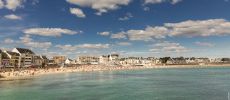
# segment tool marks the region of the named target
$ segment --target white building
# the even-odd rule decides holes
[[[5,67],[16,67],[14,68],[19,67],[21,67],[19,65],[20,59],[20,55],[17,53],[9,51],[4,51],[4,52],[7,56],[9,59],[9,64],[8,62],[9,65]]]
[[[20,59],[19,66],[24,67],[28,67],[33,65],[33,58],[35,55],[35,53],[29,49],[19,48],[15,48],[11,51],[14,52],[21,54],[20,55],[21,61]]]
[[[194,57],[190,58],[185,58],[187,64],[196,64],[197,63]]]
[[[74,64],[76,64],[75,60],[73,60],[68,58],[65,60],[65,64],[69,65]]]
[[[152,57],[145,58],[139,57],[130,57],[128,58],[123,58],[119,59],[119,64],[123,66],[131,66],[129,65],[134,66],[153,66],[157,64],[159,64],[160,61],[158,61],[160,60]]]
[[[34,56],[33,59],[33,65],[38,67],[42,66],[43,61],[41,57],[42,56]]]
[[[99,64],[109,64],[110,59],[109,61],[109,55],[103,55],[99,57]]]
[[[119,64],[119,55],[117,54],[112,54],[108,55],[103,55],[99,57],[99,64],[112,65]]]
[[[99,64],[99,58],[94,56],[79,56],[77,59],[77,64]]]

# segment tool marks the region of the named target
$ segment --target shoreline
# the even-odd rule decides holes
[[[54,74],[67,73],[84,72],[88,72],[105,71],[109,71],[126,70],[132,70],[149,69],[170,69],[187,68],[212,68],[225,67],[229,67],[230,69],[230,64],[221,64],[215,65],[217,64],[212,64],[210,65],[164,65],[146,66],[113,66],[95,65],[82,65],[78,67],[74,67],[56,68],[41,68],[25,69],[16,71],[0,72],[0,81],[5,81],[22,80],[26,80],[31,79],[38,76],[45,75]]]

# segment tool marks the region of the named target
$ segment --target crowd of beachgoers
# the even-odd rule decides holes
[[[133,70],[138,69],[155,68],[178,68],[178,67],[178,65],[172,66],[137,66],[115,66],[97,65],[79,65],[81,66],[63,67],[58,67],[40,68],[35,68],[17,69],[10,69],[6,71],[7,70],[1,70],[0,68],[0,80],[10,80],[21,79],[30,78],[34,76],[36,76],[48,74],[64,73],[77,72],[84,72],[101,71],[105,71],[122,70]],[[199,67],[201,67],[202,66],[198,66],[190,65],[192,66],[186,65],[184,66],[182,65],[179,66],[180,68],[184,68]],[[205,67],[204,65],[203,67]]]
[[[147,68],[148,67],[138,66],[134,67],[128,66],[130,67],[118,66],[110,66],[94,65],[82,65],[80,66],[64,67],[59,67],[51,68],[53,67],[47,68],[35,68],[19,69],[9,69],[6,71],[4,70],[0,71],[0,78],[5,79],[15,79],[28,78],[34,76],[42,75],[47,74],[63,73],[78,72],[85,72],[98,71],[119,70],[128,69],[126,70],[133,69]]]

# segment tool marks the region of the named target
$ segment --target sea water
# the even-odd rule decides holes
[[[0,81],[0,100],[228,100],[228,96],[230,91],[230,68],[224,67],[226,68],[191,68],[185,69],[181,68],[177,69],[153,69],[135,70],[115,71],[93,72],[84,72],[72,73],[58,74],[46,75],[33,78],[29,80],[2,81]]]

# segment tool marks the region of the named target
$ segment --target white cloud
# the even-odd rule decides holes
[[[77,49],[76,46],[73,46],[69,44],[65,45],[56,45],[55,47],[59,48],[66,51],[73,51]]]
[[[126,39],[126,35],[125,34],[127,33],[123,32],[119,32],[121,33],[113,34],[112,33],[111,38],[114,39]]]
[[[36,48],[41,48],[46,49],[51,47],[52,45],[52,43],[50,42],[36,42],[29,36],[31,35],[26,35],[22,37],[20,37],[21,42],[20,40],[20,42],[24,44],[26,46]]]
[[[144,30],[129,30],[126,32],[121,32],[116,34],[112,34],[111,38],[116,39],[125,39],[127,34],[127,37],[128,35],[129,40],[136,40],[149,41],[155,39],[160,39],[165,38],[166,34],[167,36],[168,30],[168,29],[164,27],[149,27],[149,26]]]
[[[70,8],[70,13],[76,15],[76,16],[81,18],[85,18],[86,16],[82,10],[78,8]]]
[[[25,45],[30,47],[37,48],[49,48],[53,45],[52,44],[51,42],[28,42],[30,43],[25,43]]]
[[[5,6],[6,8],[14,11],[18,8],[24,6],[22,5],[24,1],[25,0],[6,0],[6,5]]]
[[[190,37],[199,36],[215,36],[228,35],[226,34],[230,35],[230,22],[226,20],[222,19],[210,19],[208,20],[198,20],[196,21],[190,20],[178,23],[166,23],[165,26],[166,27],[169,29],[170,29],[170,36],[186,36]]]
[[[145,4],[150,4],[148,3],[154,4],[161,3],[165,1],[166,0],[145,0]]]
[[[14,20],[21,20],[23,18],[14,14],[9,14],[11,15],[7,15],[3,16],[7,19]]]
[[[32,40],[29,35],[25,35],[25,36],[18,38],[20,39],[22,43],[27,43],[32,41]]]
[[[35,5],[39,3],[39,0],[32,0],[31,4],[32,2],[32,5]]]
[[[77,48],[81,48],[92,49],[104,49],[109,48],[110,45],[108,44],[82,44],[80,45],[76,45]]]
[[[175,4],[182,1],[183,0],[145,0],[145,4],[157,4],[167,2],[171,2],[171,4]]]
[[[153,48],[155,49],[150,49],[149,51],[153,53],[160,53],[161,50],[159,49]]]
[[[175,4],[182,1],[183,0],[172,0],[171,3],[174,4]]]
[[[214,36],[219,36],[230,35],[230,22],[224,19],[210,19],[208,20],[190,20],[177,23],[166,23],[162,26],[152,26],[154,27],[149,26],[142,30],[134,30],[132,29],[125,32],[121,32],[116,34],[112,34],[111,38],[115,38],[120,39],[128,37],[129,40],[152,41],[150,40],[162,39],[166,38],[168,35],[169,37],[180,36],[193,37],[197,36],[201,37]]]
[[[0,1],[0,9],[4,7],[4,2],[1,0]]]
[[[33,35],[48,36],[61,36],[63,34],[73,35],[79,33],[77,32],[72,30],[59,28],[32,28],[24,30],[24,33],[29,35]]]
[[[9,10],[15,11],[15,10],[19,8],[23,8],[24,7],[23,3],[27,2],[27,1],[32,4],[34,5],[38,3],[40,1],[38,0],[0,0],[0,9],[5,8]]]
[[[97,10],[97,15],[102,15],[100,14],[105,13],[109,11],[110,10],[114,10],[119,8],[119,6],[123,5],[127,5],[129,4],[131,0],[65,0],[69,3],[77,5],[83,7],[89,7],[93,9]]]
[[[129,42],[118,42],[117,45],[124,46],[128,46],[133,45]]]
[[[106,32],[100,32],[96,34],[103,36],[107,36],[110,35],[110,32],[108,32],[104,31]]]
[[[181,45],[179,44],[181,43],[176,43],[165,41],[161,43],[158,43],[154,44],[154,48],[149,50],[149,51],[154,52],[159,52],[174,53],[178,53],[187,52],[190,50],[185,47]]]
[[[147,41],[155,39],[161,39],[166,37],[164,36],[168,33],[168,29],[164,27],[160,27],[156,26],[158,27],[148,27],[144,30],[130,30],[126,32],[128,33],[126,33],[128,36],[130,40],[140,40]]]
[[[4,41],[4,43],[9,44],[11,44],[15,42],[15,41],[9,38],[6,38]]]
[[[216,46],[212,43],[206,42],[198,42],[200,41],[194,43],[199,46],[200,46],[204,47],[202,46],[207,47],[212,47]]]
[[[85,44],[73,45],[67,44],[69,45],[56,45],[55,47],[59,48],[66,51],[73,51],[79,49],[105,49],[109,48],[110,45],[108,44]]]
[[[146,11],[150,11],[150,8],[148,7],[144,7],[143,10]]]
[[[129,20],[129,19],[133,17],[134,16],[130,13],[126,13],[124,17],[121,17],[117,20],[124,21]]]

